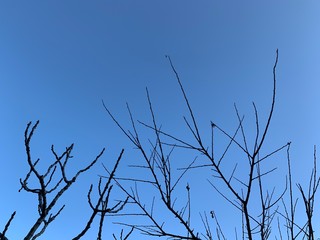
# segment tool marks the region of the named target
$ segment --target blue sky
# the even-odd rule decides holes
[[[80,167],[95,157],[103,147],[107,149],[101,161],[111,168],[122,147],[126,150],[119,175],[131,173],[132,169],[127,168],[128,163],[139,161],[132,146],[107,116],[101,104],[102,99],[123,124],[129,129],[129,123],[125,103],[129,102],[137,119],[150,121],[145,92],[145,86],[149,89],[159,120],[166,129],[175,131],[178,135],[188,137],[182,117],[187,112],[166,56],[170,55],[181,77],[200,125],[200,129],[205,136],[212,120],[231,133],[238,123],[232,106],[236,102],[241,113],[245,114],[249,133],[255,128],[252,101],[256,102],[262,120],[270,106],[272,90],[272,69],[275,58],[275,51],[279,48],[279,62],[277,70],[277,100],[274,116],[266,144],[265,153],[292,140],[291,154],[296,181],[304,181],[310,172],[313,154],[313,145],[319,145],[319,97],[320,31],[319,1],[214,1],[166,1],[95,1],[0,1],[0,107],[1,111],[0,144],[1,161],[0,176],[2,195],[0,199],[0,226],[3,226],[12,211],[17,210],[17,215],[8,234],[11,239],[21,239],[36,215],[36,199],[28,193],[18,193],[19,181],[28,171],[23,142],[23,133],[28,122],[40,119],[40,124],[32,143],[34,158],[40,157],[44,161],[51,161],[50,149],[51,143],[61,150],[70,143],[75,143],[73,169]],[[97,182],[97,174],[103,174],[100,163],[90,172],[86,173],[62,200],[67,203],[67,208],[40,239],[70,239],[83,224],[89,213],[86,197],[89,184]],[[284,181],[285,153],[274,158],[280,167],[275,179],[276,183]],[[195,200],[195,212],[205,199],[218,198],[212,189],[212,195]],[[220,208],[222,213],[231,211],[229,204],[225,203]],[[203,173],[195,171],[185,181],[197,178]],[[106,235],[111,237],[113,225],[106,225]],[[83,239],[94,239],[95,228]],[[181,157],[194,158],[196,154]],[[198,214],[193,221],[200,221]],[[197,190],[206,189],[207,184]],[[142,127],[142,133],[149,134]],[[211,207],[209,199],[205,203]],[[220,220],[227,217],[221,214]]]

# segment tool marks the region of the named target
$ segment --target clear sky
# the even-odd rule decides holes
[[[67,203],[66,208],[40,239],[71,239],[83,225],[90,212],[86,200],[89,184],[98,182],[97,174],[102,174],[101,161],[111,168],[121,149],[126,149],[119,176],[128,175],[134,171],[126,166],[139,160],[132,146],[106,114],[101,103],[102,99],[126,127],[130,126],[125,105],[128,101],[137,119],[150,121],[145,91],[148,86],[156,112],[163,127],[185,137],[189,136],[182,117],[187,111],[172,71],[165,55],[170,55],[180,75],[204,135],[208,132],[211,120],[231,133],[237,127],[237,121],[233,106],[236,102],[241,113],[246,115],[247,132],[252,133],[255,127],[252,102],[255,101],[263,122],[270,105],[272,90],[272,71],[276,49],[279,49],[279,62],[277,70],[277,101],[273,119],[264,151],[268,152],[292,140],[291,154],[296,181],[304,181],[309,173],[313,158],[313,145],[319,145],[320,97],[319,93],[320,61],[320,2],[291,0],[277,1],[218,1],[214,0],[192,1],[154,1],[146,0],[124,1],[97,0],[92,1],[72,0],[68,1],[0,1],[0,150],[1,161],[0,174],[1,189],[0,206],[0,230],[12,212],[17,209],[17,214],[8,233],[9,239],[21,239],[33,222],[37,213],[37,198],[26,192],[19,192],[19,179],[24,177],[28,170],[23,139],[24,130],[28,121],[41,120],[32,143],[32,151],[35,159],[40,157],[43,164],[51,161],[50,147],[53,143],[61,152],[68,144],[75,143],[74,160],[70,165],[70,169],[77,169],[94,158],[103,147],[107,149],[100,162],[92,171],[86,173],[62,200],[59,204]],[[232,208],[228,203],[220,204],[219,196],[210,187],[201,171],[193,171],[184,181],[199,179],[197,189],[204,194],[194,200],[195,221],[201,232],[201,223],[197,211],[205,211],[200,206],[219,209],[219,220],[235,221]],[[274,178],[279,191],[284,184],[284,170],[280,167]],[[115,219],[108,219],[105,231],[107,239],[111,239],[111,234],[120,230],[109,223]],[[287,163],[284,152],[271,160],[283,166]],[[193,159],[197,154],[192,152],[189,156],[182,156],[176,166],[184,167],[183,158]],[[84,239],[94,239],[97,229],[93,228]],[[133,239],[149,239],[140,236]],[[141,193],[148,199],[148,193]]]

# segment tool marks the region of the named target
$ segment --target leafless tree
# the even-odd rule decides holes
[[[108,179],[106,183],[102,189],[102,178],[100,177],[98,185],[98,189],[99,197],[97,202],[95,205],[92,203],[91,194],[93,186],[91,184],[88,194],[88,202],[93,212],[88,221],[83,231],[78,234],[73,240],[81,239],[89,229],[91,225],[97,214],[100,214],[99,229],[98,233],[97,240],[102,240],[103,225],[106,214],[113,214],[117,213],[122,210],[128,201],[128,197],[125,201],[120,201],[111,208],[109,206],[109,198],[110,198],[113,186],[111,183],[115,175],[116,171],[121,159],[124,152],[123,148],[114,167],[107,179]],[[108,171],[106,167],[104,167],[106,171]]]
[[[39,159],[34,162],[31,152],[31,140],[39,124],[39,120],[33,126],[30,121],[25,129],[25,145],[27,157],[27,162],[30,168],[24,179],[20,179],[21,187],[19,191],[23,190],[36,195],[38,200],[38,217],[24,238],[26,240],[34,240],[41,236],[46,230],[49,225],[57,218],[64,208],[65,204],[60,207],[57,211],[53,211],[58,205],[59,200],[64,193],[77,181],[78,177],[87,171],[98,162],[105,150],[104,149],[97,155],[93,161],[84,168],[79,170],[71,177],[68,176],[67,169],[67,165],[73,157],[72,152],[74,144],[69,145],[60,155],[55,149],[52,144],[51,151],[54,157],[54,161],[47,167],[45,171],[41,171],[38,167]],[[123,208],[127,201],[120,201],[110,208],[109,199],[111,195],[113,186],[112,181],[123,154],[124,150],[122,150],[114,166],[112,171],[104,184],[101,177],[98,184],[98,198],[95,206],[92,201],[91,196],[93,185],[91,185],[88,194],[88,204],[93,211],[82,231],[73,238],[74,240],[79,239],[84,236],[91,226],[94,219],[100,215],[99,227],[97,239],[102,240],[102,231],[104,219],[107,214],[115,213],[119,211]],[[15,211],[8,221],[2,233],[0,233],[0,239],[3,240],[7,239],[5,235],[16,213]]]
[[[303,199],[307,216],[307,223],[301,227],[295,222],[294,215],[296,205],[294,201],[290,159],[288,154],[289,182],[285,177],[282,189],[269,188],[264,183],[264,179],[272,174],[278,168],[264,169],[264,163],[275,155],[287,149],[289,155],[290,141],[264,155],[261,151],[269,131],[276,101],[276,72],[278,61],[278,49],[273,68],[273,88],[270,107],[264,127],[260,122],[258,111],[254,102],[253,107],[255,119],[255,135],[253,143],[248,142],[248,132],[244,125],[244,116],[241,116],[235,104],[235,110],[238,122],[236,129],[231,135],[217,124],[211,121],[209,132],[211,136],[209,144],[204,141],[197,120],[178,73],[169,57],[167,57],[180,89],[188,111],[188,117],[183,117],[186,127],[193,137],[190,141],[179,137],[162,129],[162,125],[158,123],[148,89],[146,93],[151,117],[151,125],[135,119],[127,103],[127,107],[132,130],[126,130],[109,109],[103,101],[104,108],[113,121],[139,152],[144,163],[129,166],[149,172],[140,177],[115,178],[116,182],[129,199],[129,203],[139,208],[127,216],[134,216],[132,222],[124,221],[116,222],[119,224],[137,229],[143,234],[152,237],[165,237],[169,239],[226,239],[224,232],[213,210],[204,212],[200,217],[204,227],[204,232],[197,232],[192,224],[191,217],[191,191],[188,183],[185,187],[186,191],[185,204],[179,207],[176,203],[177,198],[176,191],[186,173],[198,168],[207,169],[220,183],[207,179],[213,189],[228,203],[235,207],[242,214],[241,225],[242,239],[269,239],[276,219],[278,220],[280,238],[282,239],[281,220],[286,222],[285,228],[288,238],[295,239],[300,233],[306,239],[314,239],[314,232],[312,222],[315,195],[320,181],[316,173],[316,160],[311,176],[309,189],[306,193],[300,184],[297,185]],[[195,152],[199,154],[204,162],[196,165],[194,160],[184,167],[182,173],[178,174],[172,167],[172,153],[177,149]],[[235,145],[241,155],[246,157],[247,161],[235,163],[231,172],[225,170],[223,166],[228,152]],[[215,156],[214,133],[218,132],[227,138],[228,142],[221,156]],[[151,203],[147,204],[141,197],[143,193],[140,189],[145,185],[151,186],[156,192]],[[154,137],[151,141],[138,131],[141,126],[152,131]],[[239,164],[246,167],[247,174],[243,176],[236,170]],[[181,228],[177,229],[169,229],[167,226],[176,220]],[[145,223],[139,224],[133,220],[141,216],[146,217]],[[287,192],[290,199],[289,208],[283,203]],[[162,218],[154,213],[161,210]],[[208,216],[216,221],[209,223]],[[131,187],[126,186],[128,181],[132,183]],[[294,235],[294,229],[299,229],[298,233]],[[284,211],[279,209],[284,205]],[[239,234],[235,233],[237,239]]]

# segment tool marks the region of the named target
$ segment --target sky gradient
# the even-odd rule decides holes
[[[24,146],[23,134],[28,121],[41,120],[32,143],[32,150],[35,159],[40,157],[43,162],[53,160],[50,151],[51,144],[62,151],[70,144],[75,142],[74,159],[69,169],[77,169],[89,162],[106,146],[106,151],[101,161],[111,168],[122,148],[126,149],[119,176],[129,174],[132,169],[125,167],[130,163],[138,161],[132,146],[107,115],[102,105],[102,99],[126,128],[130,128],[130,120],[127,114],[125,102],[129,103],[136,119],[150,122],[145,88],[148,87],[159,121],[166,130],[175,132],[179,136],[188,137],[182,116],[188,113],[166,55],[170,56],[180,76],[200,126],[200,131],[206,136],[211,120],[231,133],[237,127],[237,120],[233,106],[236,102],[241,114],[245,114],[249,134],[255,129],[252,101],[256,103],[262,123],[266,120],[267,112],[270,108],[272,93],[272,69],[274,64],[276,49],[279,49],[279,62],[277,68],[277,98],[274,115],[264,152],[270,151],[292,140],[291,155],[296,181],[304,181],[312,169],[313,145],[319,145],[320,97],[319,93],[320,61],[320,1],[314,1],[217,1],[213,0],[195,1],[145,1],[94,1],[73,0],[69,1],[0,1],[0,107],[1,111],[0,144],[1,163],[0,172],[1,191],[0,206],[0,230],[13,211],[18,210],[8,234],[9,239],[22,239],[37,213],[36,197],[24,192],[17,193],[20,186],[19,179],[24,177],[28,170]],[[85,218],[91,212],[85,199],[90,183],[96,183],[103,170],[100,163],[90,172],[86,173],[62,200],[68,206],[40,239],[70,239],[83,227]],[[112,229],[112,218],[106,224],[106,239],[111,239]],[[283,173],[281,166],[273,183],[284,183]],[[286,165],[285,153],[274,158],[280,166]],[[219,219],[223,220],[231,207],[226,202]],[[212,189],[212,196],[204,196],[208,205],[217,197]],[[84,239],[93,239],[97,228],[93,228]],[[191,178],[200,173],[195,171],[185,181]],[[194,158],[197,154],[190,154],[189,160]],[[146,130],[141,128],[142,133],[148,134]],[[186,165],[178,162],[179,168]],[[195,204],[195,213],[200,204]]]

